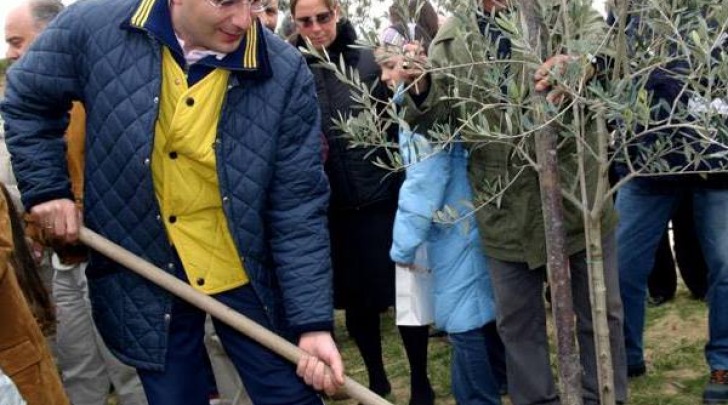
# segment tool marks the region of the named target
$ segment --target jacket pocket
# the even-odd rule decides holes
[[[0,367],[8,376],[12,378],[17,386],[25,385],[36,386],[40,383],[40,371],[39,364],[41,360],[41,353],[39,349],[35,347],[30,340],[25,340],[13,346],[0,350]]]

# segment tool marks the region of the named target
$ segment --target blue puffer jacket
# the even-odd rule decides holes
[[[63,135],[72,99],[82,100],[87,109],[85,225],[158,266],[172,271],[174,256],[159,217],[150,168],[161,81],[161,44],[145,31],[127,24],[138,3],[134,0],[90,0],[71,5],[37,39],[27,54],[9,70],[6,97],[1,108],[6,124],[6,135],[26,208],[48,200],[71,197],[64,155]],[[238,69],[231,75],[215,144],[220,190],[227,220],[251,283],[278,331],[294,334],[306,331],[331,329],[333,321],[331,275],[326,215],[329,187],[322,166],[319,115],[312,76],[299,52],[263,29],[257,47],[262,69]],[[150,369],[162,369],[165,359],[171,295],[99,254],[93,254],[87,271],[94,314],[98,329],[113,352],[130,365]]]
[[[467,174],[467,154],[461,142],[455,142],[445,149],[434,147],[423,135],[401,130],[399,137],[400,154],[406,167],[406,178],[400,190],[399,204],[394,227],[393,245],[390,253],[393,260],[399,263],[413,263],[416,250],[423,242],[427,242],[428,261],[434,276],[434,314],[436,327],[449,333],[465,332],[482,326],[495,318],[492,287],[472,206],[472,194]],[[458,213],[455,224],[433,222],[434,214],[447,206]]]

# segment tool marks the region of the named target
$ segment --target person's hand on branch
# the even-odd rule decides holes
[[[578,57],[570,55],[560,54],[547,59],[535,72],[533,77],[534,83],[534,87],[537,92],[549,91],[546,97],[547,101],[554,104],[558,104],[562,102],[564,98],[568,93],[568,89],[556,82],[555,76],[559,76],[564,74],[569,63],[574,63],[578,61]],[[585,73],[585,79],[589,80],[594,73],[594,69],[590,66]]]
[[[410,93],[417,95],[427,92],[429,88],[429,77],[426,72],[425,68],[427,61],[426,51],[418,41],[413,41],[403,46],[403,50],[404,56],[401,67],[403,72],[403,76],[404,82],[408,85]]]

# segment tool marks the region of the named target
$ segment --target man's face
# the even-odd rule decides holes
[[[278,17],[279,13],[278,0],[268,0],[263,11],[257,14],[257,16],[266,27],[271,31],[275,31],[278,23]]]
[[[236,50],[239,46],[251,24],[251,3],[247,0],[172,0],[171,7],[173,25],[176,33],[184,40],[186,49],[205,49],[223,53],[230,53]]]
[[[27,4],[16,8],[7,14],[5,25],[5,40],[8,46],[6,54],[6,58],[12,61],[15,61],[24,55],[30,45],[38,34],[38,31],[34,25],[29,6]]]

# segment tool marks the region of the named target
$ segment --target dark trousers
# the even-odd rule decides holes
[[[138,370],[150,405],[208,405],[210,393],[207,375],[209,364],[204,344],[205,313],[180,299],[174,298],[169,327],[165,371]],[[223,323],[213,319],[215,328],[225,350],[235,366],[253,403],[257,405],[321,405],[322,401],[315,392],[298,377],[292,364]],[[215,298],[265,327],[270,327],[263,306],[251,286],[247,285],[215,295]]]
[[[514,405],[560,405],[550,364],[548,337],[546,331],[546,312],[543,297],[543,284],[546,268],[529,269],[526,263],[501,261],[488,256],[496,303],[498,331],[505,345],[509,395]],[[596,405],[599,400],[596,360],[586,257],[585,251],[569,256],[573,304],[577,319],[577,335],[583,372],[582,383],[585,405]],[[619,283],[617,271],[615,237],[612,233],[603,238],[604,269],[607,299],[607,313],[614,377],[614,388],[618,402],[625,402],[627,398],[627,381],[622,318],[622,307],[619,292]]]
[[[648,287],[650,296],[654,299],[671,299],[675,294],[677,286],[676,261],[682,278],[694,298],[703,299],[707,292],[707,279],[708,269],[701,248],[698,236],[695,229],[692,199],[689,195],[682,197],[671,217],[673,228],[675,259],[669,242],[668,233],[666,229],[657,248],[654,267],[648,279]]]

